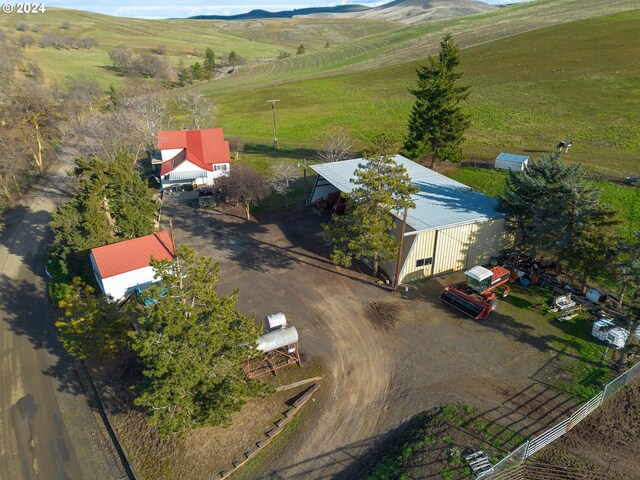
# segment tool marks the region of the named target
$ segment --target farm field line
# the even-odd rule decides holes
[[[618,178],[637,174],[640,170],[637,152],[640,147],[640,128],[636,121],[640,100],[639,92],[640,65],[635,61],[640,39],[635,33],[640,17],[640,9],[548,27],[462,50],[460,69],[472,89],[467,108],[473,122],[466,135],[465,151],[470,158],[494,158],[501,151],[526,154],[534,158],[555,152],[557,141],[572,139],[576,142],[566,160],[580,162],[601,173]],[[391,130],[402,137],[413,101],[409,90],[415,83],[415,70],[421,61],[416,60],[403,64],[362,72],[313,79],[284,82],[277,85],[238,90],[232,94],[212,95],[218,107],[218,118],[228,136],[238,135],[255,143],[268,143],[273,134],[271,110],[265,100],[278,97],[278,131],[282,146],[311,148],[321,145],[325,135],[335,126],[346,128],[357,138],[366,133]]]
[[[244,89],[259,86],[263,87],[293,80],[299,80],[371,70],[423,58],[437,51],[440,38],[445,31],[451,31],[462,48],[477,46],[530,31],[583,19],[606,15],[640,8],[640,0],[543,0],[507,8],[490,13],[426,23],[407,27],[376,35],[371,35],[345,46],[278,61],[241,67],[230,77],[206,84],[193,87],[211,93],[219,94],[235,89],[240,85]]]
[[[0,16],[0,26],[8,36],[18,37],[24,35],[34,38],[36,46],[44,35],[69,36],[76,38],[94,38],[98,45],[92,50],[59,50],[35,46],[25,49],[25,60],[41,65],[47,82],[60,80],[70,74],[84,73],[93,76],[106,87],[111,83],[118,85],[124,80],[111,67],[108,51],[122,44],[140,53],[149,52],[161,45],[167,49],[167,56],[175,66],[182,60],[187,66],[198,60],[206,47],[211,47],[217,55],[225,55],[233,50],[250,61],[276,58],[282,50],[294,51],[301,42],[310,49],[324,50],[325,42],[330,38],[333,45],[343,44],[371,34],[399,28],[397,23],[377,21],[333,21],[328,19],[251,22],[245,30],[237,31],[227,22],[179,19],[171,20],[161,20],[122,18],[74,10],[51,8],[43,15],[20,15],[16,14]],[[28,31],[20,32],[14,29],[21,23],[27,24]],[[63,22],[69,22],[69,27],[65,29],[60,28]]]

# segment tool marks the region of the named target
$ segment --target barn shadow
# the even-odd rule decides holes
[[[166,199],[163,209],[164,228],[168,228],[168,222],[171,218],[176,232],[176,243],[185,243],[207,255],[214,251],[221,258],[238,266],[244,270],[264,273],[269,271],[290,269],[299,264],[326,271],[336,275],[352,278],[356,281],[374,285],[353,267],[349,269],[337,268],[330,259],[331,248],[323,239],[321,225],[323,219],[306,207],[296,206],[287,211],[269,212],[255,214],[256,221],[247,221],[242,216],[240,208],[236,208],[229,204],[224,204],[212,209],[194,209],[190,204],[192,198],[188,195],[174,194]],[[277,237],[280,231],[288,242],[282,243]]]

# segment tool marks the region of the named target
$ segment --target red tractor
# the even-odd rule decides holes
[[[449,285],[444,288],[440,294],[440,298],[446,303],[461,311],[467,315],[477,320],[486,319],[497,306],[496,295],[496,289],[501,286],[505,285],[502,295],[504,298],[509,294],[510,290],[505,284],[509,281],[511,272],[503,267],[497,266],[489,270],[481,266],[477,266],[465,272],[466,277],[466,281],[457,285]]]

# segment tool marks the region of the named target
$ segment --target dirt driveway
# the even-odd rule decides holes
[[[225,292],[240,287],[239,307],[244,313],[255,314],[260,320],[265,313],[283,311],[299,331],[303,360],[316,360],[325,367],[319,405],[301,425],[290,444],[282,451],[268,453],[260,478],[296,479],[355,478],[367,461],[367,453],[374,452],[382,437],[422,410],[450,401],[459,400],[489,411],[516,398],[532,386],[529,377],[554,354],[515,320],[497,314],[489,321],[479,323],[462,317],[440,304],[436,295],[442,286],[434,280],[411,290],[407,299],[374,285],[363,274],[334,266],[329,259],[329,249],[323,240],[320,226],[322,219],[309,208],[301,208],[260,216],[259,221],[245,222],[240,211],[228,205],[216,210],[197,210],[189,206],[191,193],[182,193],[165,197],[163,225],[166,229],[172,218],[177,244],[184,243],[220,263],[220,291]],[[524,416],[534,428],[537,418],[529,412]]]

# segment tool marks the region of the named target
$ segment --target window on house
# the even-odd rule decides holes
[[[433,259],[431,256],[430,258],[426,258],[417,260],[416,263],[416,267],[423,267],[431,265],[433,263]]]

